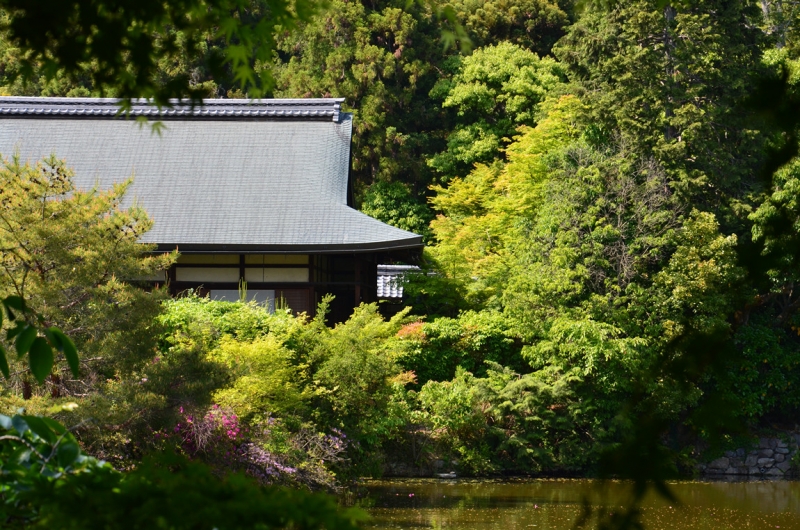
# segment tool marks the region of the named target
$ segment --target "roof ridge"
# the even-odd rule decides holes
[[[134,117],[183,118],[305,118],[317,119],[330,117],[336,123],[341,120],[341,108],[344,98],[310,98],[306,99],[204,99],[201,105],[194,105],[191,101],[171,100],[171,107],[158,108],[148,101],[143,99],[133,100],[128,116]],[[120,117],[120,100],[115,98],[14,97],[0,97],[0,117],[102,117],[115,118]]]

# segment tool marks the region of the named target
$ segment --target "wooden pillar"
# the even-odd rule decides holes
[[[362,262],[360,258],[356,257],[354,261],[355,261],[355,294],[354,292],[355,303],[354,307],[356,307],[361,303],[362,295],[362,290],[361,286],[362,278]]]

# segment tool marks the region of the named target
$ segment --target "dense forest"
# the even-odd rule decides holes
[[[619,453],[657,460],[648,473],[691,474],[696,464],[763,432],[793,427],[800,407],[800,295],[793,290],[800,277],[800,159],[796,158],[800,66],[800,6],[787,0],[634,1],[614,3],[543,0],[462,0],[422,2],[333,0],[293,26],[276,25],[273,56],[251,59],[272,97],[344,97],[354,120],[352,170],[358,207],[374,218],[423,235],[427,244],[419,273],[403,278],[408,308],[388,318],[376,304],[360,306],[348,321],[332,328],[324,325],[325,301],[316,319],[251,304],[213,301],[190,294],[177,300],[120,279],[144,277],[173,263],[175,255],[155,256],[136,240],[152,225],[145,210],[120,208],[124,186],[91,194],[72,193],[69,160],[17,161],[6,152],[0,175],[0,295],[23,295],[31,308],[74,340],[80,353],[80,376],[74,377],[63,354],[42,385],[21,360],[13,360],[0,394],[0,412],[11,415],[19,408],[69,425],[83,452],[120,470],[134,469],[150,455],[169,450],[219,471],[242,471],[260,483],[335,490],[357,477],[398,469],[443,470],[475,475],[502,473],[596,474],[618,460]],[[186,79],[195,93],[212,98],[260,96],[220,61],[231,44],[211,33],[181,49],[181,31],[173,28],[167,41],[179,44],[154,67],[155,85]],[[131,95],[97,83],[89,63],[85,74],[26,76],[27,54],[8,35],[0,41],[0,89],[4,95],[87,96]]]

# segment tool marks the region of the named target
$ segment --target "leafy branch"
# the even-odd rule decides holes
[[[12,294],[1,300],[0,317],[0,326],[2,326],[4,314],[12,325],[7,331],[6,337],[9,342],[13,341],[18,358],[28,355],[30,370],[39,383],[43,383],[45,378],[50,374],[54,365],[54,350],[64,355],[72,373],[77,378],[79,374],[79,360],[76,347],[70,338],[62,332],[59,328],[52,326],[47,327],[43,317],[28,307],[23,298]],[[10,373],[6,348],[0,343],[0,370],[8,380]]]

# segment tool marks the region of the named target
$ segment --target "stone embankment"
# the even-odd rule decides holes
[[[800,445],[800,432],[786,433],[780,437],[767,437],[759,438],[757,448],[746,449],[742,448],[732,451],[727,451],[723,456],[708,463],[698,466],[700,473],[706,475],[740,475],[770,477],[797,476],[799,462],[798,449]]]

